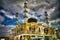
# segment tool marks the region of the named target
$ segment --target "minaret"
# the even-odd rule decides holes
[[[47,27],[49,27],[48,16],[47,11],[45,11],[45,15]]]
[[[18,26],[18,13],[16,11],[16,26]]]
[[[28,9],[27,4],[28,0],[26,0],[24,3],[24,23],[27,23],[27,18],[28,20],[27,14],[28,12],[27,7]]]
[[[16,32],[16,36],[18,34],[17,29],[18,31],[18,12],[16,12],[16,30],[15,28]]]

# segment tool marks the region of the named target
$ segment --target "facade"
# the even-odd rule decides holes
[[[16,26],[13,30],[12,28],[12,34],[10,35],[10,39],[13,40],[57,40],[56,31],[55,29],[48,27],[51,25],[49,25],[47,12],[45,12],[46,20],[46,22],[47,26],[43,26],[42,24],[44,23],[39,22],[38,23],[36,18],[29,18],[28,20],[27,14],[28,12],[27,7],[28,9],[27,5],[28,1],[26,0],[24,3],[24,23],[19,25],[18,24],[18,13],[16,13]]]
[[[18,30],[15,31],[14,29],[15,33],[13,34],[17,35],[13,38],[16,40],[18,39],[19,40],[26,40],[30,39],[33,40],[34,38],[35,40],[41,38],[39,39],[43,40],[45,40],[43,39],[47,40],[51,40],[55,39],[53,40],[57,39],[56,34],[55,30],[56,31],[57,30],[47,27],[43,26],[42,23],[38,23],[32,22],[31,23],[27,23],[27,25],[23,24],[22,23],[19,27],[18,25],[18,28],[15,28]],[[25,28],[25,26],[26,26],[26,27]],[[22,38],[21,39],[21,37],[22,37]],[[35,39],[35,38],[36,38],[37,39]]]

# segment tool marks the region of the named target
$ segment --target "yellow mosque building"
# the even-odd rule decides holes
[[[46,22],[47,26],[41,25],[44,23],[40,22],[37,22],[37,19],[33,17],[32,17],[28,19],[27,12],[28,14],[28,9],[27,11],[28,5],[27,7],[28,1],[26,0],[24,3],[24,23],[19,25],[18,24],[18,13],[16,13],[16,26],[13,30],[12,28],[12,34],[10,34],[10,40],[57,40],[56,29],[54,29],[50,27],[50,23],[48,21],[48,15],[46,11],[44,12],[46,17]]]

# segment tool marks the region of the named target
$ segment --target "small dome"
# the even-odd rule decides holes
[[[33,22],[37,22],[37,19],[35,18],[29,18],[28,21],[28,23]]]

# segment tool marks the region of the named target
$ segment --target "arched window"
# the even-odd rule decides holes
[[[29,27],[29,31],[32,31],[33,30],[32,27]]]
[[[20,28],[20,32],[22,32],[23,34],[24,30],[23,28],[22,28]]]
[[[29,31],[34,32],[35,32],[35,27],[31,28],[33,27],[29,27]]]
[[[20,40],[22,40],[22,36],[20,36]]]
[[[46,27],[44,30],[45,35],[46,34],[48,34],[48,29]]]
[[[39,27],[39,31],[40,33],[40,29]]]

